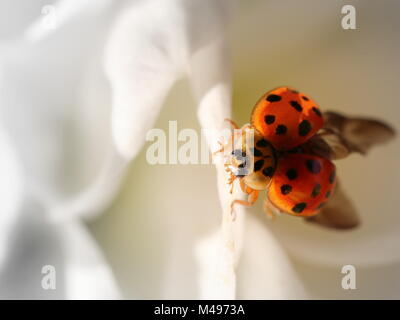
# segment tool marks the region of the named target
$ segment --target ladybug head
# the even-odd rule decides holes
[[[270,143],[266,140],[255,130],[251,136],[251,140],[247,139],[239,139],[235,142],[226,165],[230,172],[237,177],[243,177],[247,186],[257,190],[263,190],[268,186],[275,171],[276,163],[276,157],[275,150]]]

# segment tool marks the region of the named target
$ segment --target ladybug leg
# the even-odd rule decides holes
[[[250,195],[254,190],[247,186],[243,178],[239,178],[239,184],[242,191],[242,192],[247,194]],[[238,177],[232,174],[233,178],[230,179],[233,179],[231,183],[231,189],[230,193],[234,192],[233,191],[233,181]]]
[[[275,207],[273,205],[269,200],[268,197],[264,200],[263,206],[263,210],[269,219],[275,220],[277,211]]]
[[[239,129],[239,127],[233,120],[226,118],[225,117],[224,121],[229,123],[232,127],[234,129]]]
[[[244,179],[242,177],[240,180],[240,186],[243,193],[249,194],[251,192],[247,189],[249,189],[245,183]]]
[[[252,125],[248,124],[245,124],[241,129],[241,130],[246,131],[248,129],[253,129]]]
[[[232,135],[229,139],[227,143],[225,144],[224,145],[221,141],[217,141],[221,148],[211,154],[213,155],[211,156],[215,156],[220,153],[224,153],[225,150],[232,150],[233,140],[234,142],[234,136]]]
[[[218,154],[218,153],[222,153],[227,149],[231,149],[234,144],[235,139],[240,138],[241,138],[243,131],[247,130],[248,129],[252,129],[253,127],[249,124],[244,125],[241,129],[234,121],[229,119],[225,119],[225,121],[229,122],[231,124],[232,128],[237,130],[239,129],[242,131],[238,132],[234,132],[228,139],[227,143],[223,144],[221,141],[217,141],[221,148],[211,154],[214,156]]]
[[[241,129],[233,120],[225,118],[227,119],[223,119],[231,125],[232,129],[237,130],[241,130],[239,131],[234,131],[232,135],[230,136],[229,140],[225,146],[225,148],[229,146],[233,146],[235,141],[235,139],[239,138],[239,140],[242,136],[244,131],[250,128],[251,130],[252,126],[249,124],[245,124]]]
[[[218,153],[222,153],[224,150],[225,149],[223,144],[219,141],[217,141],[220,146],[220,147],[221,148],[216,151],[212,153],[212,156],[214,156],[218,154]]]
[[[228,184],[230,185],[230,191],[231,195],[233,193],[234,181],[236,180],[237,176],[235,175],[231,172],[230,171],[230,176],[228,180]]]
[[[226,118],[223,120],[227,122],[232,126],[233,129],[240,129],[242,130],[251,129],[253,128],[251,124],[245,124],[241,129],[233,120]]]
[[[221,153],[230,146],[232,146],[234,139],[234,134],[232,134],[229,138],[226,144],[224,144],[220,141],[217,141],[221,148],[211,154],[214,155],[212,156],[219,154],[217,153]],[[227,118],[223,120],[227,122],[231,125],[231,127],[234,129],[239,129],[239,126],[232,120]]]
[[[226,149],[228,150],[232,150],[232,147],[234,143],[235,138],[235,134],[231,134],[231,135],[227,140],[225,144],[222,143],[224,142],[218,141],[216,142],[220,145],[220,149],[219,149],[211,154],[214,156],[217,155],[219,153],[223,153]],[[226,139],[222,138],[220,139],[224,140]]]
[[[236,204],[238,204],[249,207],[253,205],[256,201],[258,197],[260,191],[252,189],[253,190],[249,193],[247,201],[243,200],[236,200],[232,201],[231,206],[231,213],[233,216],[233,220],[235,220],[236,216],[234,210],[235,203]]]

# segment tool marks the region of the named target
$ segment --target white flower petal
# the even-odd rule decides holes
[[[3,42],[13,41],[15,39],[21,37],[23,33],[30,24],[34,21],[40,16],[41,12],[41,8],[45,5],[51,4],[54,0],[32,0],[28,2],[21,0],[17,0],[13,1],[0,1],[0,43]]]
[[[235,234],[232,219],[230,205],[234,195],[229,194],[229,187],[226,183],[228,177],[222,164],[218,164],[217,167],[219,195],[223,213],[221,229],[217,236],[213,235],[199,243],[197,250],[197,256],[200,266],[200,280],[200,289],[203,299],[234,299],[236,295],[236,284],[235,265],[240,256],[241,238],[241,233]],[[224,119],[230,117],[231,99],[229,56],[226,42],[222,32],[221,37],[196,53],[192,58],[190,78],[194,93],[198,103],[198,115],[202,128],[209,130],[207,137],[210,150],[218,139],[224,124]],[[234,224],[237,230],[242,230],[244,218],[240,209],[239,217]]]
[[[216,11],[214,16],[208,17],[210,24],[220,27],[214,31],[214,38],[210,44],[200,49],[193,55],[190,66],[190,78],[194,94],[198,102],[198,116],[202,129],[209,130],[206,137],[211,150],[218,139],[226,118],[230,118],[231,99],[229,51],[225,33],[225,25],[228,21],[230,7],[226,5],[226,12]],[[230,194],[226,183],[228,176],[220,162],[217,166],[217,179],[220,202],[222,209],[222,226],[217,235],[213,235],[199,243],[197,250],[197,256],[200,266],[200,290],[202,298],[211,299],[234,299],[236,295],[236,265],[239,260],[241,251],[244,221],[243,207],[236,210],[237,218],[235,222],[232,221],[231,209],[230,205],[234,198],[239,198],[238,193]]]
[[[77,221],[61,225],[50,224],[47,219],[43,207],[32,199],[26,199],[18,215],[18,220],[13,229],[10,237],[9,250],[0,271],[0,297],[11,299],[114,299],[119,297],[119,293],[111,272],[95,244],[83,226]],[[43,267],[49,265],[55,267],[55,290],[47,290],[42,287],[42,279],[47,275],[42,273]]]
[[[98,249],[96,244],[89,234],[86,228],[78,222],[71,222],[60,226],[59,234],[65,254],[65,267],[66,299],[116,299],[121,298],[112,273],[104,258]]]
[[[104,11],[106,9],[111,6],[112,2],[111,0],[99,0],[95,1],[89,0],[59,0],[50,5],[47,3],[43,4],[41,10],[36,13],[43,16],[36,20],[26,29],[25,36],[28,41],[38,41],[52,33],[57,31],[57,29],[63,26],[71,20],[75,19],[78,16],[84,14],[89,15]]]
[[[168,92],[176,80],[184,75],[192,54],[201,49],[219,36],[232,2],[224,0],[214,1],[192,1],[170,0],[168,1],[150,1],[135,3],[120,16],[111,34],[107,47],[105,67],[111,83],[113,98],[112,130],[115,143],[119,151],[128,159],[132,159],[143,144],[146,132],[152,127]],[[206,26],[203,21],[208,21]]]
[[[92,9],[88,1],[82,7],[70,4],[67,9],[75,6],[78,13],[70,16],[57,31],[54,35],[49,35],[32,44],[22,40],[5,44],[0,60],[0,101],[5,124],[15,145],[27,177],[27,191],[46,202],[50,214],[55,214],[57,219],[64,219],[69,216],[88,215],[107,205],[117,189],[121,174],[116,173],[122,165],[111,144],[110,131],[104,130],[105,120],[109,106],[109,98],[102,93],[109,91],[101,66],[100,57],[106,28],[109,23],[113,11],[105,13],[106,1],[102,4],[96,3]],[[87,95],[87,74],[91,74],[92,86],[97,88],[97,94],[88,99],[80,98]],[[77,199],[68,199],[89,184],[88,190]],[[85,125],[91,130],[81,130],[84,115]],[[85,22],[85,30],[79,26]],[[59,10],[64,13],[63,4]],[[95,185],[89,185],[92,179]],[[100,138],[104,143],[98,144]],[[92,138],[97,133],[97,139]],[[117,166],[110,169],[113,164]]]
[[[112,94],[112,131],[115,144],[120,153],[128,159],[132,159],[143,144],[147,131],[152,128],[167,94],[173,84],[183,72],[183,65],[186,59],[182,51],[185,46],[182,23],[183,15],[180,6],[177,6],[176,1],[167,1],[163,2],[149,1],[135,4],[122,13],[112,31],[106,49],[106,55],[105,68],[111,84]]]
[[[80,86],[88,62],[99,52],[103,35],[102,31],[109,21],[109,16],[100,10],[92,13],[87,6],[80,15],[76,15],[54,36],[42,37],[40,43],[28,43],[22,38],[2,44],[2,50],[0,60],[0,100],[2,119],[10,134],[10,138],[15,145],[16,153],[21,161],[21,169],[26,176],[25,185],[27,195],[23,206],[15,215],[16,221],[4,236],[11,236],[9,249],[5,254],[1,268],[0,280],[1,296],[11,298],[118,298],[118,293],[110,271],[93,241],[79,222],[57,225],[48,222],[48,206],[53,204],[68,193],[65,176],[60,177],[60,173],[68,171],[67,146],[66,136],[71,133],[71,117],[77,109],[83,107],[79,103]],[[46,291],[41,286],[41,268],[46,264],[55,265],[57,272],[57,289]],[[79,179],[70,179],[74,188],[80,185]],[[8,182],[8,188],[12,191],[15,186]],[[13,168],[9,167],[9,175],[13,174]],[[18,184],[18,177],[14,177],[14,183]],[[3,160],[7,162],[8,158],[6,153]],[[104,192],[99,196],[103,202]],[[96,120],[95,116],[90,119],[92,123]],[[80,27],[84,21],[85,29]],[[3,150],[7,153],[7,144]]]
[[[319,226],[312,225],[302,221],[290,221],[283,217],[279,217],[282,221],[269,226],[287,249],[295,256],[311,263],[319,264],[327,266],[332,265],[343,265],[352,264],[362,266],[376,266],[400,262],[398,243],[400,238],[395,226],[391,227],[379,232],[372,232],[362,227],[356,230],[344,231],[327,230]]]
[[[265,227],[252,211],[247,219],[246,232],[245,236],[242,261],[239,266],[238,275],[238,298],[243,299],[306,299],[308,296],[289,259],[282,247],[268,228]]]

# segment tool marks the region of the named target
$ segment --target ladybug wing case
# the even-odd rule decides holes
[[[279,151],[289,150],[305,142],[313,136],[323,125],[324,120],[321,112],[315,101],[310,97],[288,87],[280,87],[268,92],[262,96],[253,109],[251,117],[251,125],[259,132]]]
[[[288,154],[280,159],[275,173],[268,191],[268,200],[278,209],[294,216],[307,217],[312,216],[319,213],[320,209],[330,202],[330,198],[334,191],[336,180],[336,173],[335,166],[330,160],[313,155],[305,154]]]

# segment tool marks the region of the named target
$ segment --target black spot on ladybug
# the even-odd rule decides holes
[[[272,177],[272,176],[274,172],[274,168],[272,166],[268,166],[270,167],[265,168],[262,172],[264,176],[268,177]]]
[[[329,177],[329,182],[332,184],[334,182],[336,174],[336,173],[335,169],[334,172],[333,170]]]
[[[262,147],[260,148],[266,147],[268,146],[268,142],[264,139],[260,139],[262,140],[257,141],[256,146],[258,147]]]
[[[267,96],[266,100],[270,102],[276,102],[281,100],[282,99],[281,96],[275,94],[271,94]]]
[[[264,160],[261,159],[261,160],[256,161],[254,164],[254,171],[258,171],[262,168],[264,164]]]
[[[289,194],[292,190],[292,186],[288,185],[289,184],[285,184],[281,186],[281,192],[284,196],[285,195]]]
[[[322,113],[321,112],[318,108],[314,106],[315,107],[312,107],[313,112],[317,115],[317,116],[322,117]]]
[[[328,198],[330,197],[331,193],[331,192],[329,189],[326,193],[325,197]]]
[[[309,121],[308,120],[304,120],[299,124],[298,128],[298,132],[300,136],[306,136],[311,130],[311,125]]]
[[[259,157],[263,156],[262,152],[259,150],[255,148],[251,148],[251,151],[254,156]]]
[[[269,125],[275,122],[275,116],[273,115],[266,115],[264,118],[265,123]]]
[[[320,165],[319,161],[313,159],[310,159],[306,160],[306,166],[309,171],[314,174],[319,174],[322,168],[321,167],[321,163]]]
[[[309,98],[305,96],[302,96],[302,99],[306,101],[309,101]]]
[[[306,203],[302,202],[301,203],[297,203],[292,209],[293,212],[297,213],[301,213],[306,207]]]
[[[314,198],[318,196],[320,194],[321,190],[321,186],[318,182],[314,187],[312,191],[311,196]]]
[[[289,180],[293,180],[296,179],[298,175],[296,170],[294,168],[290,168],[292,169],[287,170],[286,175]]]
[[[318,205],[317,209],[320,209],[326,205],[326,202],[323,202]]]
[[[276,131],[275,131],[277,135],[282,135],[286,133],[287,131],[287,127],[285,125],[281,124],[277,126]]]
[[[303,110],[303,109],[300,104],[296,101],[290,101],[290,105],[295,109],[300,112]]]

